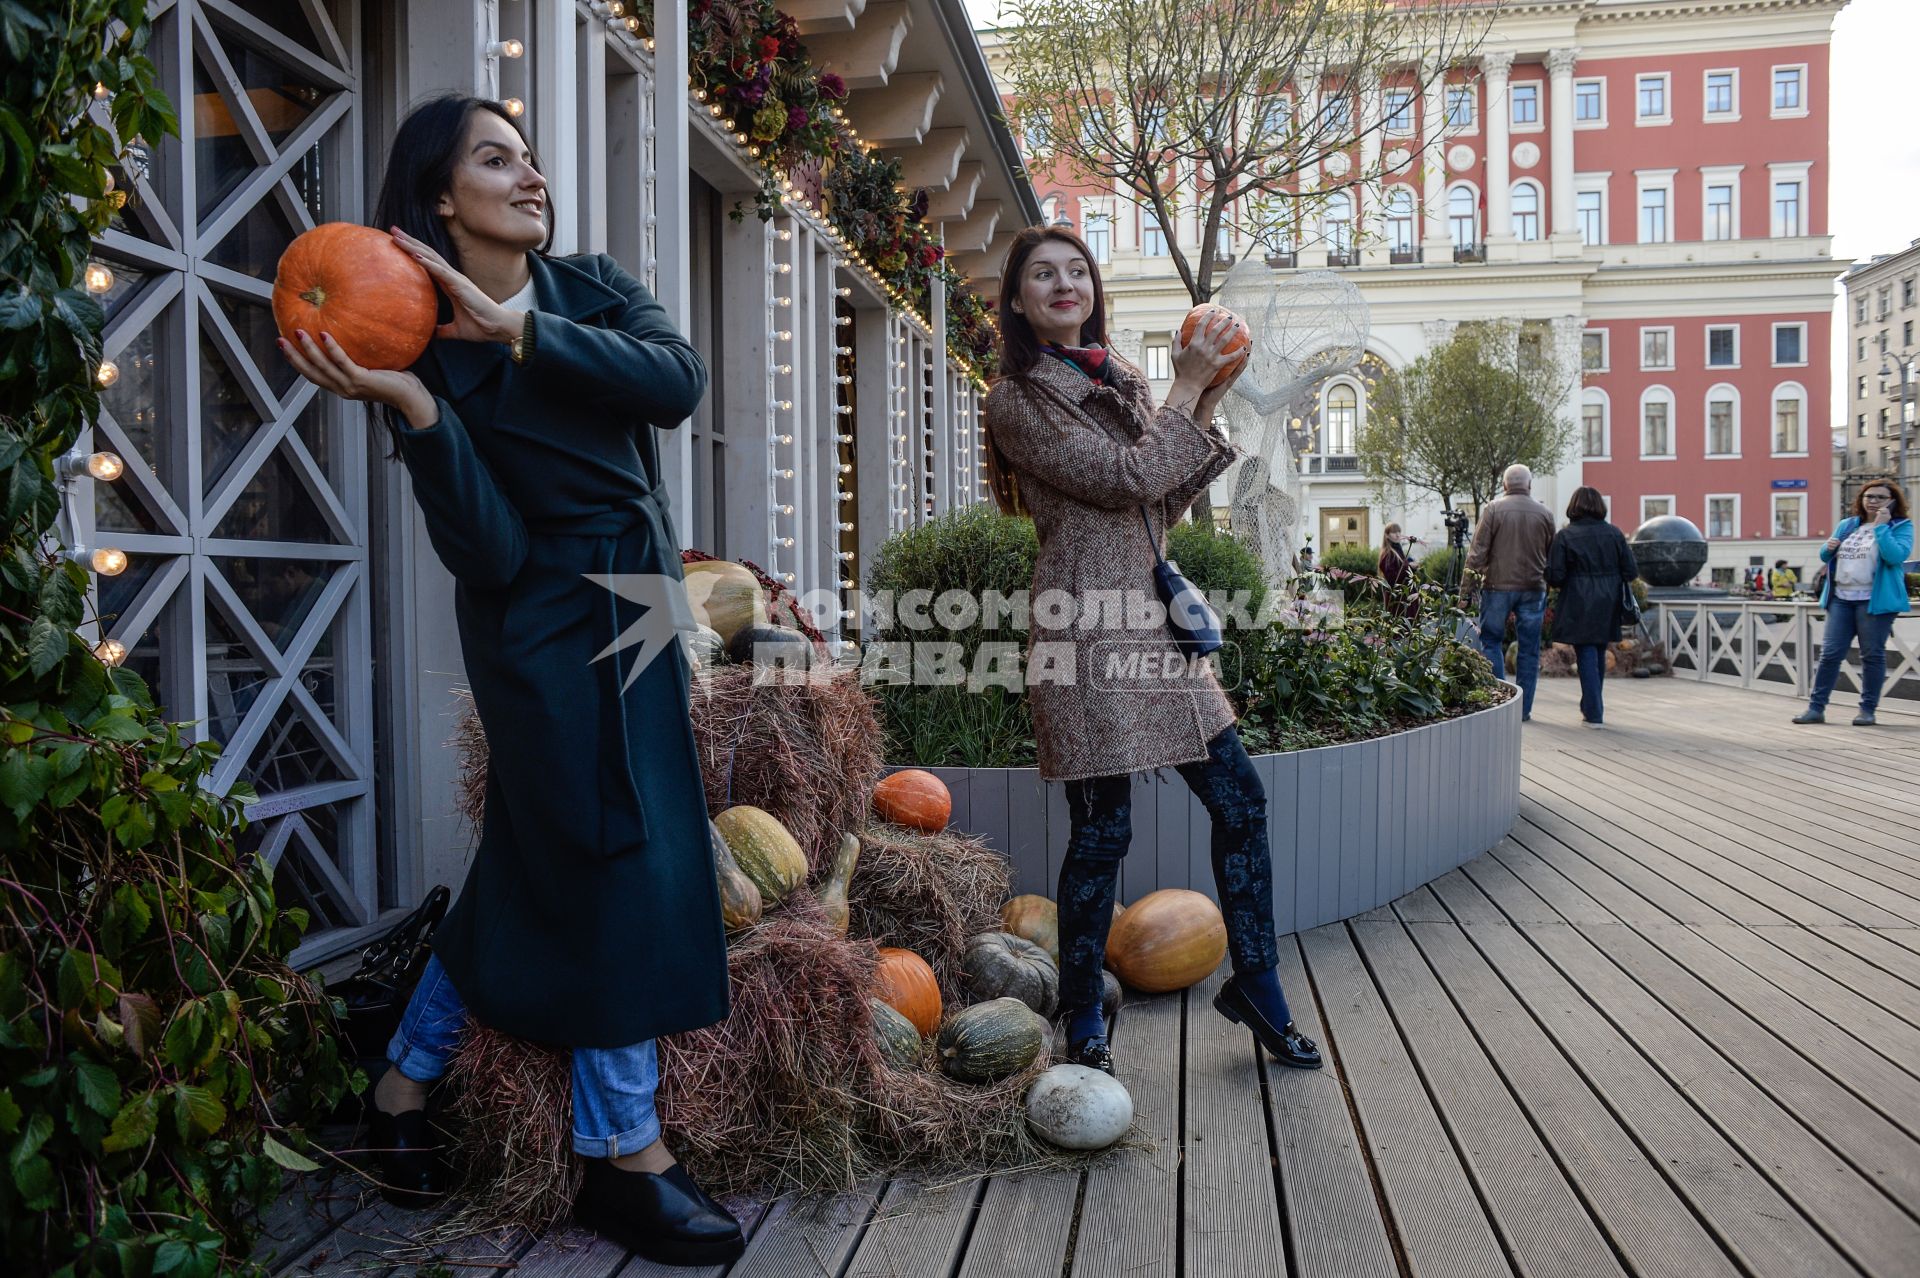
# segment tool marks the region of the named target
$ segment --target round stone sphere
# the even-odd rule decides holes
[[[1695,524],[1680,515],[1665,515],[1647,520],[1637,528],[1629,540],[1642,577],[1651,587],[1678,587],[1688,584],[1706,564],[1708,556],[1708,542]]]

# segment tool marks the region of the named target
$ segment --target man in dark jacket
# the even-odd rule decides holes
[[[1523,721],[1530,719],[1538,672],[1546,594],[1545,568],[1554,532],[1554,517],[1549,509],[1530,495],[1532,476],[1529,467],[1516,463],[1502,472],[1503,495],[1483,508],[1466,563],[1461,589],[1463,600],[1474,585],[1480,588],[1480,643],[1497,675],[1505,679],[1504,646],[1507,618],[1514,616],[1518,648],[1515,675],[1523,695]]]

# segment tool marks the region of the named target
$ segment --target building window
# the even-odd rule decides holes
[[[1728,119],[1737,118],[1736,99],[1736,82],[1737,72],[1733,70],[1719,70],[1706,72],[1705,89],[1705,116],[1709,119]]]
[[[1670,398],[1664,388],[1652,388],[1643,399],[1641,409],[1641,454],[1643,458],[1670,458],[1674,456],[1672,429],[1672,406]]]
[[[1886,319],[1890,314],[1891,309],[1890,298],[1890,286],[1880,286],[1876,293],[1877,307],[1875,319]]]
[[[1780,323],[1773,326],[1773,338],[1774,342],[1773,361],[1774,366],[1802,365],[1806,364],[1806,325],[1802,323]]]
[[[1868,388],[1867,377],[1862,375],[1857,378],[1856,398],[1860,400],[1866,399],[1868,395]]]
[[[1471,85],[1457,85],[1447,87],[1445,102],[1445,124],[1448,129],[1471,131],[1477,126],[1477,90]]]
[[[1914,343],[1914,320],[1903,321],[1903,348],[1911,348]]]
[[[1538,241],[1541,236],[1540,200],[1540,187],[1529,181],[1523,181],[1512,187],[1511,199],[1512,233],[1519,241]]]
[[[1587,390],[1582,407],[1582,433],[1583,455],[1586,459],[1606,459],[1610,454],[1608,404],[1604,394],[1596,390]]]
[[[1772,115],[1776,117],[1787,116],[1804,116],[1807,112],[1804,97],[1804,80],[1806,69],[1804,65],[1774,67],[1772,73]]]
[[[1707,425],[1706,452],[1707,456],[1730,457],[1739,455],[1738,406],[1737,393],[1732,387],[1721,385],[1709,390],[1707,400]]]
[[[1464,185],[1456,185],[1448,191],[1448,214],[1450,231],[1454,247],[1458,249],[1472,248],[1478,243],[1477,204],[1474,189]]]
[[[1916,277],[1906,277],[1901,282],[1901,305],[1903,309],[1914,306],[1916,299]]]
[[[1411,189],[1403,185],[1397,185],[1389,189],[1385,202],[1385,208],[1390,251],[1399,254],[1410,254],[1415,246],[1415,198]]]
[[[1320,130],[1339,132],[1349,129],[1351,117],[1351,99],[1343,89],[1323,93],[1318,122]]]
[[[1578,191],[1575,196],[1577,221],[1584,245],[1592,246],[1605,244],[1603,226],[1603,193],[1599,191]]]
[[[1707,331],[1707,366],[1713,368],[1727,368],[1738,367],[1738,327],[1731,325],[1721,326],[1708,326]]]
[[[1737,495],[1724,495],[1707,497],[1707,522],[1706,535],[1711,538],[1729,538],[1738,536]]]
[[[1400,136],[1412,135],[1414,129],[1414,93],[1409,89],[1388,89],[1384,95],[1385,129],[1389,134]]]
[[[1707,186],[1705,192],[1705,215],[1704,238],[1710,241],[1719,240],[1731,240],[1737,238],[1734,197],[1735,187],[1730,183],[1716,183]]]
[[[1325,413],[1326,429],[1323,438],[1323,451],[1328,454],[1341,455],[1353,455],[1357,416],[1357,393],[1351,385],[1335,384],[1327,393]]]
[[[1352,255],[1353,243],[1352,196],[1344,190],[1333,194],[1328,200],[1322,223],[1322,232],[1328,246],[1329,254],[1344,261]]]
[[[1867,322],[1867,297],[1864,290],[1855,298],[1855,320],[1857,324]]]
[[[1671,239],[1668,216],[1669,192],[1665,186],[1648,186],[1641,189],[1640,195],[1639,243],[1669,243]]]
[[[1673,500],[1671,496],[1643,496],[1640,503],[1642,523],[1655,518],[1664,517],[1672,514]]]
[[[1167,128],[1169,108],[1167,102],[1156,100],[1142,104],[1139,111],[1139,117],[1142,137],[1150,144],[1165,145],[1167,138]]]
[[[1774,455],[1792,455],[1803,454],[1807,451],[1804,430],[1804,412],[1805,392],[1794,384],[1786,384],[1774,390],[1773,399],[1774,418],[1773,451]]]
[[[1864,438],[1867,432],[1867,419],[1865,413],[1858,415],[1857,422],[1857,437]]]
[[[1152,209],[1142,209],[1142,252],[1145,257],[1163,257],[1168,255],[1168,251],[1165,233]]]
[[[1581,336],[1581,359],[1583,372],[1603,372],[1609,369],[1608,352],[1608,331],[1603,329],[1584,331]]]
[[[1673,331],[1671,327],[1641,328],[1641,352],[1640,367],[1644,370],[1668,370],[1673,368]]]
[[[1112,228],[1112,217],[1109,213],[1083,211],[1086,244],[1098,265],[1109,265],[1111,260]]]
[[[1539,83],[1512,84],[1509,91],[1510,97],[1511,123],[1516,126],[1537,125],[1539,121]]]
[[[1773,184],[1773,213],[1772,234],[1776,237],[1795,237],[1803,234],[1802,207],[1802,183],[1797,180],[1776,180]]]
[[[1263,147],[1269,147],[1287,136],[1291,119],[1292,100],[1284,95],[1273,95],[1264,99],[1260,106],[1257,126]]]
[[[1797,538],[1804,535],[1804,496],[1800,494],[1773,494],[1773,535],[1777,538]]]
[[[1669,78],[1666,72],[1636,76],[1636,119],[1638,123],[1664,123],[1669,121],[1668,92]]]
[[[1149,344],[1144,349],[1144,373],[1151,380],[1165,380],[1171,378],[1171,349],[1169,344]]]
[[[1605,79],[1576,79],[1574,86],[1574,119],[1577,124],[1585,124],[1596,127],[1605,124]]]
[[[1049,122],[1044,115],[1035,115],[1023,120],[1023,150],[1028,157],[1039,155],[1047,150],[1049,143]]]

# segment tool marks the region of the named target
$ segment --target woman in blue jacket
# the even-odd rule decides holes
[[[1792,721],[1798,724],[1821,723],[1845,653],[1857,638],[1862,656],[1859,710],[1852,722],[1856,727],[1876,724],[1876,710],[1885,676],[1885,648],[1896,617],[1908,610],[1903,566],[1914,550],[1914,530],[1904,492],[1892,480],[1876,480],[1865,485],[1857,496],[1853,514],[1841,523],[1819,553],[1828,568],[1821,603],[1829,610],[1819,663],[1807,709]]]
[[[656,432],[686,420],[707,388],[706,366],[645,287],[605,256],[548,257],[554,215],[537,159],[500,103],[453,95],[424,103],[396,131],[377,219],[423,267],[443,295],[443,323],[423,358],[404,372],[359,368],[327,333],[298,333],[280,345],[297,371],[326,390],[379,407],[407,469],[432,546],[453,577],[463,660],[490,752],[480,846],[388,1053],[392,1065],[373,1092],[372,1140],[388,1197],[414,1204],[445,1189],[425,1106],[427,1084],[443,1075],[465,1019],[572,1052],[574,1151],[587,1160],[575,1219],[656,1262],[726,1264],[744,1247],[738,1223],[692,1181],[664,1147],[652,1101],[659,1077],[653,1039],[725,1019],[729,971],[689,702],[690,666],[677,642],[643,662],[600,659],[637,616],[637,606],[600,583],[611,574],[680,580],[679,542],[667,510]]]

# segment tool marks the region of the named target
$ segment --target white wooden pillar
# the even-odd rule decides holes
[[[1485,121],[1487,142],[1486,191],[1487,224],[1482,231],[1482,239],[1490,246],[1507,246],[1513,243],[1510,197],[1511,191],[1511,156],[1509,82],[1514,55],[1508,50],[1483,53],[1481,61],[1486,91]]]
[[[1425,260],[1429,263],[1450,260],[1450,240],[1446,215],[1444,135],[1446,85],[1444,68],[1425,67],[1423,77],[1431,81],[1423,98],[1421,153],[1423,181],[1423,248]]]
[[[646,216],[651,220],[654,293],[679,331],[691,332],[692,314],[689,248],[691,237],[688,65],[688,5],[674,0],[654,4],[654,68],[648,136],[654,159],[649,168],[654,198]],[[693,469],[690,431],[675,430],[662,433],[660,441],[664,484],[672,507],[681,513],[681,530],[691,514],[693,498]],[[721,377],[721,369],[709,369],[711,379]]]
[[[769,322],[769,286],[774,273],[772,227],[755,219],[724,220],[719,231],[715,266],[721,277],[720,348],[726,352],[730,394],[726,398],[726,443],[721,479],[726,488],[725,544],[728,557],[752,559],[770,572],[777,571],[770,552],[774,482],[771,462],[773,385],[769,370],[779,331]]]
[[[1575,214],[1574,176],[1575,171],[1573,70],[1577,59],[1577,49],[1559,48],[1551,51],[1548,60],[1550,83],[1549,123],[1551,232],[1556,256],[1566,253],[1578,255],[1581,245]]]

